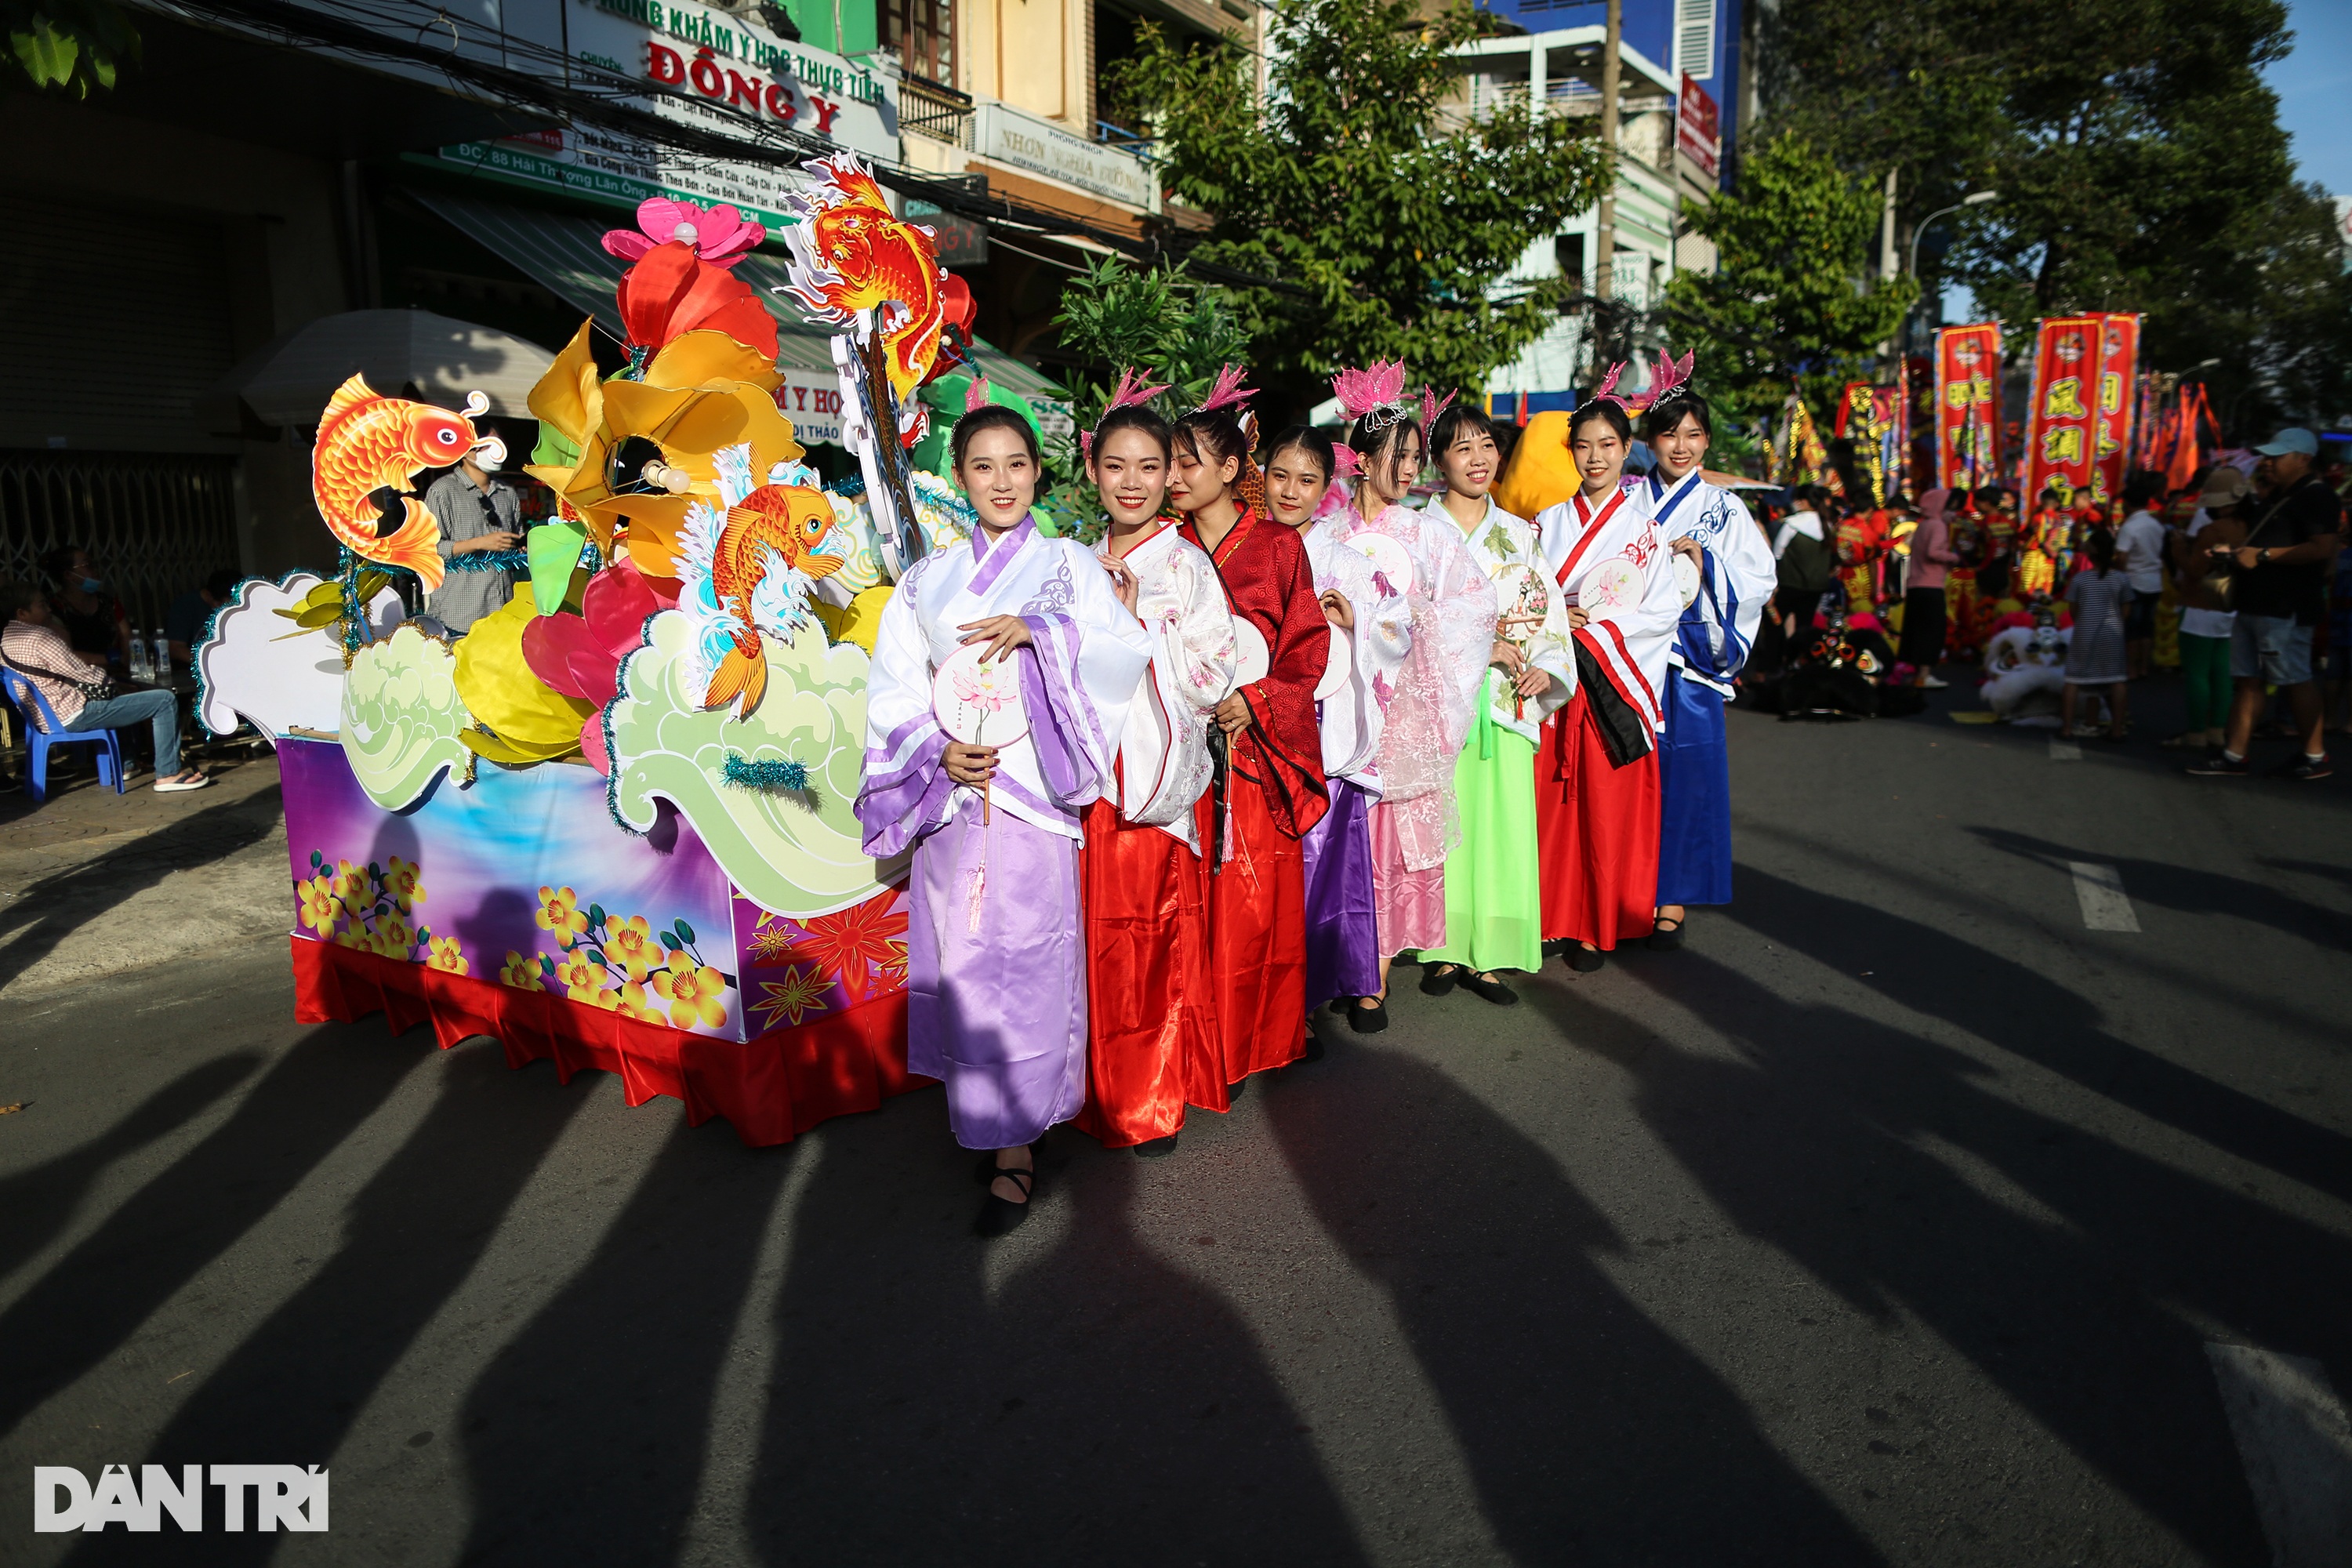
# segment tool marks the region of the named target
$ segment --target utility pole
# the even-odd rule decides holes
[[[1607,0],[1605,33],[1601,58],[1601,97],[1600,133],[1608,181],[1600,201],[1597,225],[1594,291],[1601,301],[1593,315],[1596,328],[1607,320],[1613,304],[1613,254],[1615,247],[1617,152],[1619,123],[1622,0]]]
[[[1897,169],[1891,166],[1885,178],[1881,241],[1881,278],[1888,279],[1895,278],[1900,271],[1895,236],[1896,228]]]

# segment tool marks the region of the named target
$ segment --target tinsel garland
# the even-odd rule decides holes
[[[742,787],[766,791],[796,792],[807,789],[808,780],[806,766],[799,761],[769,759],[754,761],[730,751],[725,758],[724,773],[728,783]]]

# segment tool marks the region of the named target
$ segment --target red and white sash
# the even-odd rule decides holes
[[[1592,619],[1571,634],[1592,656],[1621,697],[1654,730],[1664,722],[1662,710],[1654,690],[1633,656],[1618,626],[1611,619]],[[1580,491],[1570,499],[1580,532],[1554,576],[1563,594],[1572,593],[1571,584],[1587,566],[1613,553],[1610,551],[1591,553],[1604,534],[1610,533],[1625,504],[1628,491],[1619,489],[1595,511]]]

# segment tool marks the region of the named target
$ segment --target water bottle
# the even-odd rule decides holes
[[[134,634],[129,638],[128,662],[130,676],[133,680],[145,682],[152,679],[148,647],[143,637]]]
[[[152,666],[154,679],[159,683],[168,683],[172,673],[172,660],[169,643],[164,632],[159,628],[154,634]]]

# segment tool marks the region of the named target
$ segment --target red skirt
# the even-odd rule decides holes
[[[1185,845],[1160,829],[1125,823],[1108,801],[1097,800],[1087,808],[1080,869],[1088,993],[1087,1095],[1076,1124],[1108,1147],[1127,1147],[1175,1133],[1183,1124],[1188,1079],[1215,1078],[1218,1061],[1202,860]]]
[[[1232,812],[1227,832],[1233,857],[1207,879],[1211,958],[1217,1045],[1214,1071],[1188,1079],[1184,1097],[1193,1104],[1221,1111],[1230,1108],[1226,1087],[1254,1073],[1287,1065],[1304,1054],[1306,1029],[1305,868],[1302,844],[1277,830],[1259,786],[1237,775],[1228,775]],[[1205,851],[1213,804],[1213,791],[1197,807]]]
[[[1613,767],[1580,690],[1556,716],[1544,723],[1536,756],[1538,850],[1541,868],[1542,938],[1590,942],[1603,952],[1654,929],[1660,843],[1660,788],[1656,750],[1621,768]]]

